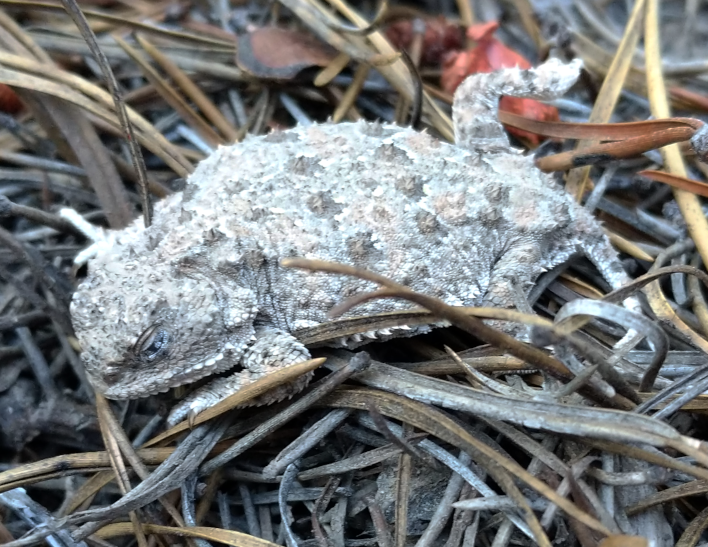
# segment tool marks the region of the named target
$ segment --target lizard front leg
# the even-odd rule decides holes
[[[216,379],[198,389],[183,400],[172,410],[167,420],[168,426],[172,426],[181,421],[191,414],[197,414],[259,379],[286,367],[293,365],[311,358],[309,351],[289,333],[279,329],[264,326],[256,328],[255,336],[256,340],[245,352],[240,361],[241,370],[226,377]],[[282,385],[249,402],[245,406],[254,406],[273,403],[291,397],[302,390],[309,382],[314,373],[310,372],[287,384]]]

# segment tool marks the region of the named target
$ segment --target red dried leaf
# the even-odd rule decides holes
[[[465,51],[457,52],[448,56],[444,63],[441,79],[441,87],[449,93],[453,93],[459,84],[469,75],[477,73],[485,73],[502,68],[518,66],[522,68],[528,68],[532,66],[528,60],[517,52],[509,48],[493,36],[498,27],[498,22],[493,21],[486,23],[473,25],[468,28],[467,36],[476,42],[476,46]],[[558,121],[558,110],[535,100],[510,97],[503,97],[500,102],[500,109],[526,117],[542,121]],[[507,128],[511,133],[536,145],[540,143],[542,138],[533,133],[514,128]]]
[[[239,67],[257,77],[286,80],[291,79],[304,69],[315,66],[323,67],[328,65],[336,56],[337,52],[332,48],[311,35],[302,32],[274,27],[263,27],[249,33],[239,36],[236,60]]]
[[[426,18],[422,20],[425,27],[423,42],[421,64],[439,64],[445,55],[451,51],[458,50],[463,46],[464,36],[462,29],[459,25],[448,21],[444,16]],[[400,20],[392,23],[387,27],[385,34],[394,47],[401,49],[409,49],[413,41],[414,35],[414,20]]]
[[[14,90],[5,84],[0,84],[0,111],[10,114],[14,114],[18,112],[23,108],[23,104]]]

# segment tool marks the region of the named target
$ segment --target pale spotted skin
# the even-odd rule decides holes
[[[373,289],[373,285],[350,277],[309,273],[279,266],[285,257],[317,258],[363,267],[454,305],[514,307],[514,284],[527,294],[540,273],[561,263],[579,250],[588,256],[614,288],[628,280],[598,222],[534,165],[532,158],[512,149],[495,117],[499,91],[512,95],[550,98],[563,94],[579,74],[579,62],[565,66],[553,60],[535,71],[510,70],[469,78],[457,92],[454,110],[457,146],[409,128],[368,122],[298,127],[223,147],[199,164],[184,191],[157,204],[152,226],[145,231],[141,220],[119,233],[113,246],[90,261],[88,276],[73,297],[72,314],[88,375],[96,389],[112,399],[143,397],[240,365],[237,373],[214,382],[181,404],[171,415],[171,423],[208,406],[265,374],[309,357],[309,352],[288,333],[327,321],[328,310],[349,296]],[[370,314],[410,307],[400,300],[375,300],[355,308],[350,315]],[[289,396],[306,385],[307,377],[267,398],[266,402]],[[386,336],[407,335],[414,331],[398,330]]]

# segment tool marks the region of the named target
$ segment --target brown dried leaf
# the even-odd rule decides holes
[[[330,64],[337,55],[336,51],[326,44],[313,36],[302,32],[274,27],[264,27],[239,37],[236,59],[238,66],[256,77],[286,80],[294,78],[298,73],[307,68],[314,66],[324,67]]]

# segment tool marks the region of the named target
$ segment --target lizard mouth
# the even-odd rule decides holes
[[[225,371],[233,367],[238,362],[222,351],[178,371],[171,367],[160,373],[156,372],[147,378],[142,370],[140,374],[125,374],[117,375],[115,371],[117,367],[109,367],[109,371],[103,374],[101,378],[97,378],[98,389],[108,398],[118,400],[125,400],[142,398],[166,392],[172,388],[191,383],[211,375]],[[117,381],[116,376],[120,377]]]

